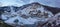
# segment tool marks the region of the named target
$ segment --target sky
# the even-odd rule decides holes
[[[33,2],[33,0],[0,0],[0,5],[3,6],[11,6],[12,5],[17,6],[21,6],[27,4],[31,2]]]

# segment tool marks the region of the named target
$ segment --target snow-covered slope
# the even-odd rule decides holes
[[[4,22],[10,25],[10,24],[12,25],[12,24],[15,24],[16,25],[17,24],[17,25],[25,25],[25,24],[35,24],[36,22],[38,22],[38,21],[47,21],[48,20],[47,18],[49,18],[52,17],[54,15],[50,12],[51,11],[45,10],[45,8],[38,3],[31,3],[31,4],[27,4],[26,6],[24,5],[19,8],[19,10],[15,12],[14,8],[12,6],[9,6],[10,9],[11,11],[9,13],[8,11],[4,11],[5,13],[4,13],[1,15],[2,18],[1,19],[4,20]],[[24,7],[24,8],[22,8],[22,10],[20,9],[21,7]],[[8,8],[7,8],[9,10]],[[27,6],[27,7],[26,6]],[[46,15],[45,15],[46,14]],[[36,17],[35,17],[36,16]]]
[[[27,25],[25,24],[29,25],[32,24],[32,25],[36,23],[37,22],[38,23],[40,21],[44,22],[43,23],[49,20],[50,19],[52,21],[54,21],[55,17],[53,19],[53,16],[55,15],[51,14],[53,13],[47,10],[45,10],[47,9],[39,4],[40,2],[41,1],[35,0],[0,0],[1,4],[0,2],[0,7],[2,7],[0,10],[3,10],[4,12],[4,14],[3,12],[1,16],[2,18],[0,19],[4,20],[4,22],[10,25],[14,26],[15,24],[15,26],[18,25]],[[39,2],[39,3],[35,3],[37,2]],[[34,3],[32,3],[33,1]],[[41,3],[43,3],[42,1]],[[52,18],[50,18],[51,16]],[[17,8],[17,6],[18,6],[18,7]]]

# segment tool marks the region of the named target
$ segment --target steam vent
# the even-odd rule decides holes
[[[7,5],[3,6],[0,6],[0,27],[60,27],[60,8],[48,6],[49,5],[44,5],[39,2],[30,2],[32,3],[27,3],[23,5],[19,6],[9,5],[5,6]],[[31,0],[31,1],[32,1],[33,0]]]

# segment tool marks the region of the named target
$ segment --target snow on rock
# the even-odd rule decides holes
[[[13,10],[14,8],[10,6],[11,12],[10,12],[11,14],[8,13],[6,14],[6,11],[5,14],[3,14],[1,16],[3,20],[5,19],[7,19],[7,20],[3,21],[8,24],[18,24],[18,25],[24,25],[24,24],[35,24],[35,22],[38,22],[38,21],[47,21],[47,18],[49,18],[53,16],[53,14],[49,11],[44,10],[44,7],[40,5],[39,3],[32,3],[27,5],[28,7],[22,9],[22,10],[19,10],[16,12]],[[24,18],[24,17],[22,17],[22,15],[28,16],[28,18]],[[38,13],[38,10],[40,10],[42,12]],[[45,16],[46,13],[49,13]],[[21,12],[21,13],[18,13],[18,12]],[[8,16],[7,14],[9,14]],[[49,17],[48,15],[50,15]],[[34,16],[36,16],[35,18]],[[44,20],[44,18],[46,19]],[[15,21],[17,19],[17,21]],[[42,13],[44,13],[42,14]],[[31,15],[31,14],[33,14]],[[38,17],[38,16],[40,16]],[[43,16],[41,17],[41,16]],[[24,7],[24,6],[23,6]],[[46,11],[46,12],[45,11]],[[31,13],[30,13],[31,12]],[[50,13],[49,12],[50,12]],[[51,13],[51,14],[50,14]],[[7,15],[7,16],[6,16]],[[8,17],[9,17],[9,18]],[[8,19],[7,18],[8,18]]]

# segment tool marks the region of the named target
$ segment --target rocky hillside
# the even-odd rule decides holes
[[[46,27],[47,26],[47,27],[54,27],[54,26],[59,26],[60,27],[59,25],[60,25],[60,23],[58,24],[58,22],[60,22],[60,19],[59,19],[60,18],[60,13],[59,12],[60,12],[60,8],[53,8],[54,7],[44,6],[45,5],[39,4],[40,3],[34,2],[34,3],[30,3],[30,4],[28,4],[18,7],[17,6],[3,6],[3,7],[0,7],[0,16],[1,18],[0,18],[1,20],[0,20],[1,22],[5,22],[3,24],[0,24],[1,25],[3,26],[4,24],[10,25],[16,27],[19,26],[20,27],[21,26],[21,27],[24,27],[25,26],[25,27]],[[56,23],[55,23],[56,20]],[[55,24],[56,24],[56,25]],[[52,26],[53,25],[53,26]]]

